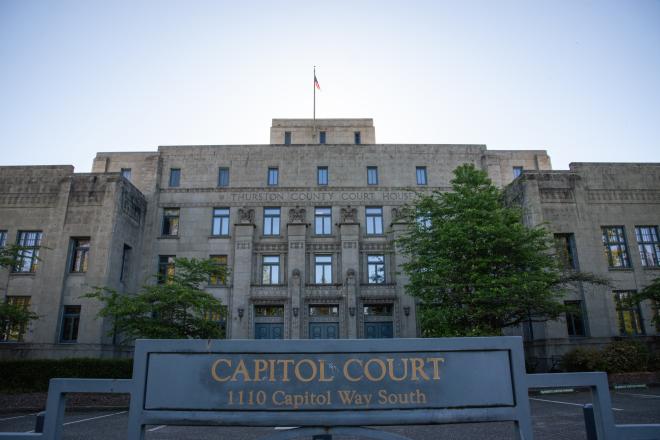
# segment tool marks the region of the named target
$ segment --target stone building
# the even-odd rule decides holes
[[[574,306],[575,312],[567,314],[563,319],[524,327],[524,333],[528,357],[535,359],[541,369],[551,369],[556,366],[561,354],[574,345],[602,345],[611,341],[613,337],[641,337],[659,334],[652,317],[659,312],[648,302],[638,304],[630,301],[630,295],[646,286],[660,275],[660,244],[657,227],[660,222],[660,163],[571,163],[569,171],[527,170],[507,188],[508,196],[523,208],[525,223],[529,225],[545,224],[554,235],[557,253],[567,270],[578,270],[590,273],[610,281],[611,287],[585,284],[579,286],[565,298],[565,302]]]
[[[398,269],[403,260],[392,244],[406,226],[396,221],[397,209],[413,200],[417,191],[449,190],[453,169],[466,162],[486,171],[497,186],[508,187],[512,198],[523,205],[528,223],[549,222],[553,231],[565,236],[575,262],[589,271],[610,273],[603,255],[603,242],[595,239],[603,226],[623,225],[627,235],[637,226],[654,227],[656,250],[659,218],[660,167],[656,165],[575,164],[570,171],[551,171],[550,158],[543,150],[492,151],[481,145],[377,144],[372,119],[274,119],[268,145],[161,146],[154,152],[97,153],[90,174],[74,173],[72,167],[0,167],[0,241],[32,245],[40,260],[27,258],[12,270],[0,269],[0,289],[8,301],[27,305],[42,317],[23,329],[5,326],[0,356],[113,356],[121,352],[113,342],[111,325],[97,317],[98,303],[80,297],[93,286],[104,285],[128,292],[156,280],[155,273],[167,273],[174,257],[213,258],[230,269],[228,279],[212,279],[206,288],[225,305],[218,318],[229,338],[332,338],[416,337],[418,333],[414,299],[405,294],[406,277]],[[569,300],[582,300],[584,334],[567,334],[567,322],[552,323],[534,329],[534,356],[549,356],[578,340],[604,341],[620,334],[612,292],[583,292]],[[637,289],[649,282],[653,271],[641,267],[632,238],[628,238],[629,267],[614,272],[622,278],[621,290]],[[649,335],[656,331],[650,327],[650,310],[644,308],[636,315]],[[592,198],[618,194],[605,203]],[[574,329],[579,319],[570,317]]]

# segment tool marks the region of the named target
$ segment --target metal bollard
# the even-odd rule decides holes
[[[41,411],[43,412],[39,412],[36,416],[34,432],[37,433],[43,433],[43,429],[45,416],[45,411]]]
[[[585,404],[583,407],[583,411],[585,423],[586,433],[586,440],[597,440],[597,433],[595,420],[593,406],[592,404]]]

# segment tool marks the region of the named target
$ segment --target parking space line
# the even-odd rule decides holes
[[[31,413],[29,414],[16,416],[4,418],[0,418],[0,422],[3,421],[13,420],[26,417],[37,415],[39,413]]]
[[[86,422],[89,421],[96,420],[109,417],[111,416],[123,414],[129,412],[125,410],[125,411],[107,414],[102,415],[88,418],[72,421],[64,423],[63,424],[62,426],[65,426],[73,424]],[[26,431],[26,433],[32,433],[35,431],[33,430],[29,431]]]
[[[637,393],[617,392],[616,394],[622,395],[639,396],[645,398],[653,398],[660,399],[660,395],[647,394]]]
[[[560,401],[552,400],[545,399],[533,398],[530,397],[530,400],[552,403],[562,404],[576,406],[584,407],[584,404],[569,402]],[[624,411],[624,409],[616,408],[612,407],[612,410],[617,411]]]
[[[160,425],[153,428],[148,429],[147,431],[150,432],[154,432],[163,428],[167,426],[168,425]]]

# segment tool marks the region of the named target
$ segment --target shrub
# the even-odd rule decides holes
[[[606,368],[602,353],[598,350],[593,348],[579,347],[568,352],[562,357],[561,364],[561,368],[565,371],[571,372],[588,371],[604,371]]]
[[[620,340],[608,344],[603,351],[603,356],[606,366],[607,373],[618,373],[647,371],[649,362],[649,350],[643,343],[633,340]]]
[[[47,391],[49,380],[53,378],[130,378],[132,373],[132,359],[108,359],[73,358],[57,360],[13,360],[0,362],[0,392],[10,393]]]
[[[648,371],[660,372],[660,351],[657,351],[650,354],[649,359]]]

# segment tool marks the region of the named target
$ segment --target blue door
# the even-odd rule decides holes
[[[339,339],[339,330],[338,323],[309,323],[309,339]]]
[[[255,323],[255,339],[283,339],[283,323]]]
[[[365,338],[393,338],[393,326],[392,322],[365,322],[364,327],[364,332]]]

